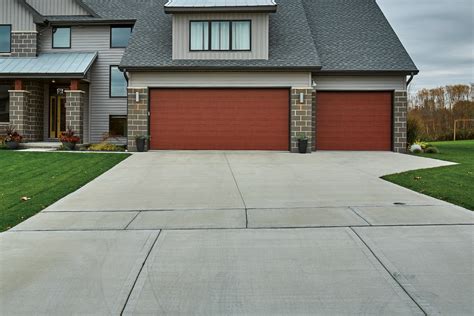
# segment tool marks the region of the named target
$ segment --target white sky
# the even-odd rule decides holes
[[[412,90],[441,86],[459,83],[469,84],[474,81],[474,0],[376,0],[383,11],[417,66],[420,70],[420,74],[416,76],[413,82]]]

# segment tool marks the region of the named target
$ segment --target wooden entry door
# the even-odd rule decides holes
[[[50,97],[49,114],[49,137],[54,139],[55,138],[59,138],[61,134],[66,131],[66,109],[65,105],[66,101],[64,97],[57,95]]]

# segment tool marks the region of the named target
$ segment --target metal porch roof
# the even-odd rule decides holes
[[[20,57],[14,57],[0,58],[0,78],[58,78],[62,77],[73,78],[84,78],[97,57],[97,52],[75,52],[73,53],[45,53],[41,54],[37,57],[28,58]]]

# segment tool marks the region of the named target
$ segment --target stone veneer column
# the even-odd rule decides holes
[[[393,119],[393,151],[400,153],[405,153],[407,145],[407,108],[408,104],[406,91],[395,91],[394,96]]]
[[[11,53],[10,57],[36,57],[37,53],[37,39],[38,33],[35,31],[31,31],[29,32],[12,32]]]
[[[17,132],[24,137],[24,141],[29,141],[28,128],[28,106],[29,92],[25,90],[9,90],[9,116],[10,124],[13,125]]]
[[[313,95],[314,89],[311,87],[307,87],[303,88],[291,88],[291,127],[290,131],[291,143],[291,152],[298,152],[298,143],[297,138],[301,133],[308,137],[308,152],[311,152],[313,140],[313,129],[312,125],[313,116],[312,112],[313,104]],[[300,102],[300,94],[303,94],[303,102]]]
[[[148,88],[128,88],[128,114],[127,119],[128,147],[127,145],[129,151],[136,151],[136,144],[135,137],[142,135],[148,135],[149,130],[148,123],[149,119],[148,114]],[[139,94],[139,100],[137,103],[136,96],[137,91]],[[147,149],[148,149],[148,144],[146,145]]]
[[[66,98],[66,128],[70,128],[76,133],[74,134],[81,138],[81,144],[83,141],[83,120],[84,112],[85,92],[80,90],[65,90]]]
[[[313,89],[312,98],[312,150],[315,151],[316,151],[316,112],[317,114],[316,107],[317,107],[316,100],[316,93],[317,93],[315,89]]]

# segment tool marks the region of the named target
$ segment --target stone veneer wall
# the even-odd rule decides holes
[[[308,152],[311,152],[313,140],[313,126],[312,122],[313,118],[313,99],[314,89],[310,87],[306,88],[291,88],[291,123],[290,128],[291,148],[291,152],[298,152],[298,143],[297,138],[300,134],[304,134],[308,139]],[[303,102],[300,102],[300,94],[303,92],[304,98]]]
[[[127,145],[129,151],[136,151],[136,144],[135,137],[141,135],[148,135],[148,88],[128,88],[128,105],[127,128],[128,140]],[[138,92],[140,97],[139,102],[136,102],[136,92]],[[147,147],[148,150],[148,144]]]
[[[393,151],[400,153],[405,153],[407,148],[407,112],[408,110],[407,91],[395,91],[394,95],[393,118]]]
[[[38,33],[35,31],[31,32],[12,32],[11,51],[11,57],[37,57],[37,41]]]
[[[25,90],[29,92],[27,108],[27,125],[25,137],[28,141],[38,141],[43,140],[44,116],[44,87],[42,82],[36,81],[30,81],[25,83]]]
[[[316,100],[316,90],[314,90],[312,96],[312,145],[312,150],[315,151],[316,151],[316,105],[317,107]]]
[[[43,131],[44,91],[42,83],[38,81],[28,81],[24,83],[24,90],[10,90],[9,110],[10,122],[15,128],[17,132],[22,135],[24,141],[38,141],[43,140]]]
[[[18,133],[23,136],[25,141],[28,141],[27,137],[28,115],[28,104],[29,92],[25,90],[9,90],[9,118],[10,122]]]
[[[81,138],[81,143],[83,142],[84,132],[83,126],[84,110],[85,96],[85,92],[80,90],[65,90],[66,98],[66,128],[70,128],[74,131],[77,136]]]

